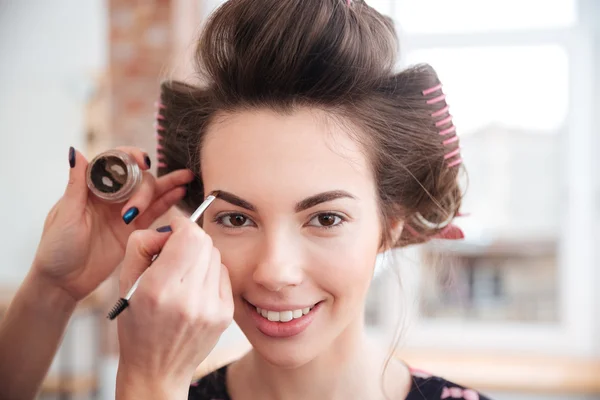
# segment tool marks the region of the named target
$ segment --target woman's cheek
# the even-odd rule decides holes
[[[332,291],[345,291],[358,289],[358,286],[368,286],[372,275],[377,253],[377,244],[368,240],[363,241],[345,240],[341,237],[340,240],[332,240],[319,246],[311,246],[309,259],[306,274],[310,276],[311,280],[324,287],[330,287]]]
[[[256,249],[257,249],[256,240],[249,236],[239,235],[230,235],[222,234],[211,235],[214,245],[219,251],[221,255],[221,262],[228,268],[232,284],[241,276],[246,275],[254,262]]]

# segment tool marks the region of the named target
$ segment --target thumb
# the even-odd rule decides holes
[[[150,229],[148,230],[138,230],[133,232],[129,237],[121,270],[119,283],[121,298],[128,292],[135,282],[152,263],[155,256],[158,255],[171,235],[167,232],[162,232]]]
[[[87,203],[88,189],[86,181],[86,172],[88,163],[84,156],[72,147],[70,147],[68,156],[70,168],[69,179],[63,198],[68,208],[73,212],[82,211]]]

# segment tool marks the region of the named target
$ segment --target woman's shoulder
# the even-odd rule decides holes
[[[441,377],[433,375],[418,369],[410,368],[411,377],[412,381],[411,388],[406,400],[441,400],[445,399],[482,400],[492,400],[474,390],[473,390],[449,381]],[[188,400],[231,400],[227,392],[226,383],[226,371],[228,364],[194,381],[190,387]]]
[[[226,383],[226,370],[228,365],[221,367],[194,381],[190,386],[188,397],[188,400],[231,400],[227,392]]]
[[[482,394],[474,390],[452,382],[440,377],[418,369],[410,368],[412,380],[411,390],[405,400],[433,400],[452,399],[475,400],[492,400]]]

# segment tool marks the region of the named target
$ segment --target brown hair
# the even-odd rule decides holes
[[[325,110],[335,121],[353,127],[370,161],[377,184],[385,243],[397,247],[424,242],[440,233],[444,222],[456,216],[462,200],[457,175],[460,168],[449,168],[443,155],[458,148],[458,142],[444,145],[440,130],[452,125],[452,121],[437,127],[432,114],[446,107],[445,99],[430,105],[423,91],[441,83],[430,65],[419,65],[395,73],[398,42],[392,21],[362,2],[354,1],[348,6],[346,0],[229,0],[214,13],[207,23],[197,45],[196,62],[202,84],[198,86],[169,80],[162,84],[160,133],[161,159],[158,176],[184,167],[201,174],[200,149],[207,129],[222,113],[264,108],[287,114],[300,106]],[[190,184],[181,206],[190,213],[204,198],[203,184],[200,176]],[[392,243],[390,226],[396,220],[403,220],[408,228]],[[441,119],[450,115],[446,111],[438,114]]]

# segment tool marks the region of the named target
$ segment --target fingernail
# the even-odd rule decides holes
[[[136,207],[131,207],[131,208],[127,210],[127,212],[123,215],[123,219],[126,224],[127,224],[131,223],[134,218],[139,214],[139,209]]]
[[[144,161],[147,167],[150,168],[151,166],[151,161],[150,157],[146,154],[145,153],[144,160]]]
[[[75,156],[75,151],[74,147],[71,146],[69,150],[69,162],[70,168],[74,168],[75,166],[76,157]]]
[[[172,229],[170,225],[165,225],[167,226],[162,226],[156,229],[159,232],[163,233],[168,232],[172,232]]]

